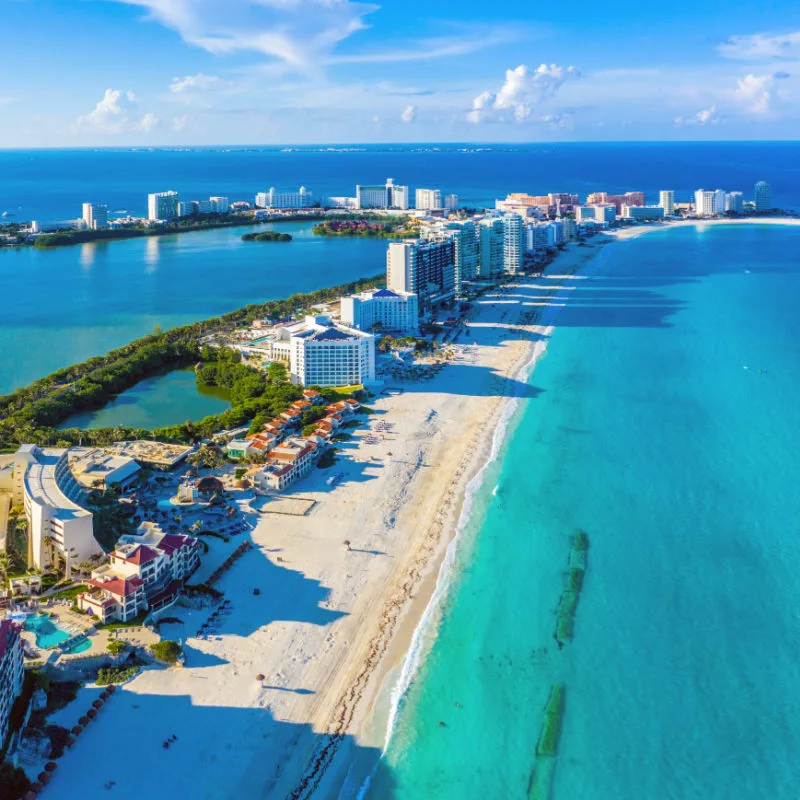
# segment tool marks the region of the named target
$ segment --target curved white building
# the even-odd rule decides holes
[[[71,576],[71,566],[103,552],[93,534],[93,515],[76,502],[82,497],[81,488],[70,471],[67,449],[41,449],[35,445],[22,445],[15,455],[15,494],[21,495],[28,523],[29,551],[34,566],[40,570],[63,564],[67,577]]]

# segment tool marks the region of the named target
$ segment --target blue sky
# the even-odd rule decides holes
[[[527,1],[436,3],[419,0],[385,0],[372,3],[343,0],[0,0],[0,146],[75,146],[478,141],[496,142],[709,139],[796,139],[800,117],[800,4],[795,1],[679,0],[669,3],[535,2]]]

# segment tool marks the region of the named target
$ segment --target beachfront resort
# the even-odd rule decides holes
[[[247,705],[263,717],[347,735],[380,692],[381,660],[377,657],[356,696],[348,690],[352,669],[344,654],[388,653],[401,609],[413,604],[423,576],[435,568],[459,507],[465,479],[485,455],[486,420],[497,418],[503,398],[524,390],[514,378],[535,340],[548,334],[535,315],[548,305],[544,298],[571,291],[577,270],[618,227],[662,225],[680,210],[671,192],[662,192],[658,206],[647,206],[642,192],[623,195],[598,193],[581,206],[576,195],[510,195],[490,212],[465,216],[433,195],[421,194],[419,238],[388,243],[384,282],[304,308],[290,318],[259,317],[200,336],[197,375],[219,353],[271,388],[273,401],[240,424],[182,441],[130,438],[96,444],[26,443],[0,457],[0,526],[6,583],[0,627],[0,726],[8,763],[23,771],[28,793],[67,797],[93,744],[128,723],[142,697],[162,699],[150,722],[161,724],[172,707],[168,697],[190,696],[194,707]],[[387,211],[404,202],[402,188],[389,183],[357,192],[357,206]],[[740,197],[699,192],[690,217],[745,212]],[[290,796],[305,776],[272,767],[275,796]],[[152,767],[162,779],[171,772],[176,750],[160,743]],[[103,779],[125,797],[135,790],[130,776],[117,771]],[[302,762],[314,765],[319,744],[307,731],[301,738]],[[225,685],[218,696],[197,685],[206,670]],[[175,723],[181,739],[205,747],[203,734]],[[148,726],[131,722],[129,747],[148,735]],[[210,773],[205,763],[189,781],[189,796]],[[760,186],[752,210],[771,207],[767,191]],[[155,200],[155,215],[181,201],[168,197]],[[298,686],[321,699],[314,707]],[[81,795],[95,792],[79,782]]]

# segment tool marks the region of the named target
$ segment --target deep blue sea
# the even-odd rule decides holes
[[[349,147],[244,147],[169,149],[108,149],[0,151],[0,213],[9,212],[8,220],[78,218],[83,201],[108,203],[110,210],[145,215],[148,192],[174,189],[190,200],[217,194],[252,201],[257,191],[305,186],[317,195],[355,195],[355,184],[383,182],[388,176],[412,189],[430,186],[457,193],[465,206],[482,207],[514,190],[537,194],[562,191],[584,195],[595,190],[619,191],[642,190],[656,203],[659,189],[675,189],[677,200],[687,200],[698,187],[742,190],[750,200],[756,180],[771,182],[774,202],[782,207],[800,207],[800,143],[648,143],[384,146],[356,145]]]
[[[400,708],[394,737],[367,796],[373,800],[452,800],[468,798],[588,800],[794,800],[800,790],[800,526],[800,466],[796,451],[800,427],[800,315],[800,228],[754,225],[662,231],[605,247],[555,320],[556,329],[529,381],[540,391],[518,408],[498,460],[490,466],[462,535],[439,627],[427,635],[430,650]],[[552,634],[572,536],[580,528],[590,535],[589,567],[577,611],[574,640],[559,651]],[[550,792],[530,792],[536,749],[550,686],[563,682],[567,688],[562,734]]]

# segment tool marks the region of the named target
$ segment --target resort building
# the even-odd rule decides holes
[[[457,194],[453,193],[447,194],[444,198],[444,208],[449,211],[456,211],[459,206],[459,198]]]
[[[569,218],[564,218],[561,220],[563,228],[563,242],[574,242],[577,238],[577,224],[575,219]]]
[[[135,480],[140,470],[139,464],[131,458],[107,453],[100,449],[72,448],[68,455],[70,470],[77,481],[84,489],[93,489],[106,490],[116,485],[123,487]]]
[[[663,190],[659,192],[659,205],[664,211],[664,216],[673,216],[675,209],[675,199],[674,190]]]
[[[35,445],[22,445],[15,455],[14,493],[23,503],[28,523],[29,557],[35,567],[42,570],[63,564],[67,577],[71,577],[72,564],[84,561],[103,552],[93,535],[93,515],[77,503],[84,495],[69,468],[68,450],[59,449],[41,449]]]
[[[617,209],[615,205],[610,203],[599,203],[590,205],[578,206],[575,210],[577,223],[584,222],[611,223],[616,220],[617,213]]]
[[[77,597],[78,608],[94,615],[103,623],[114,619],[126,622],[145,610],[158,608],[174,600],[186,579],[192,574],[199,564],[201,545],[197,539],[181,534],[166,534],[156,523],[146,522],[140,525],[136,534],[122,536],[109,557],[109,563],[94,570],[87,582],[88,590]]]
[[[165,191],[167,192],[152,193],[148,195],[148,219],[152,221],[170,221],[178,218],[178,193],[175,191]]]
[[[744,204],[743,193],[739,191],[726,193],[725,200],[725,213],[734,213],[739,214],[744,211]]]
[[[441,241],[418,241],[412,240],[389,243],[387,251],[387,288],[393,292],[417,294],[420,310],[425,311],[432,305],[452,300],[455,295],[455,247],[451,238]]]
[[[470,220],[460,221],[443,221],[428,222],[421,230],[420,234],[422,239],[437,242],[451,240],[454,246],[455,297],[460,297],[464,296],[465,285],[474,280],[478,274],[479,260],[479,246],[478,229],[474,221]]]
[[[92,230],[102,229],[108,227],[108,206],[104,204],[83,203],[82,208],[82,219],[86,228]]]
[[[726,193],[722,190],[708,191],[702,189],[695,191],[695,212],[697,216],[713,216],[725,213]]]
[[[606,192],[595,192],[589,194],[586,201],[586,205],[605,205],[610,204],[614,206],[616,213],[621,213],[622,205],[635,206],[645,206],[645,196],[643,192],[635,191],[622,194],[610,194]]]
[[[378,326],[382,332],[394,332],[403,333],[416,332],[419,327],[419,311],[417,295],[413,293],[397,292],[387,289],[378,289],[341,298],[341,324],[363,331],[372,331]]]
[[[760,181],[755,184],[754,195],[754,204],[756,212],[763,212],[772,209],[771,186],[770,184],[763,181]]]
[[[313,194],[302,185],[299,190],[295,192],[291,191],[279,191],[272,187],[266,192],[260,192],[255,195],[255,205],[257,208],[280,209],[301,209],[311,207],[314,203]]]
[[[306,440],[298,437],[291,437],[274,448],[267,455],[267,463],[251,475],[255,485],[263,490],[281,491],[295,481],[307,474],[314,465],[317,449]]]
[[[183,445],[173,444],[147,440],[134,440],[132,441],[118,442],[101,449],[105,452],[122,456],[135,460],[140,464],[161,468],[172,469],[189,455],[194,447]]]
[[[623,205],[621,215],[623,219],[627,219],[643,221],[651,221],[665,218],[665,209],[660,206],[633,206]]]
[[[209,198],[209,203],[211,207],[211,212],[221,214],[228,213],[230,209],[230,205],[229,198],[224,196],[213,196]]]
[[[269,359],[288,361],[291,382],[302,385],[337,386],[352,385],[375,382],[375,338],[371,333],[344,325],[333,323],[328,316],[306,316],[302,321],[279,327],[274,335],[260,345]],[[282,415],[286,421],[288,415],[292,421],[302,413],[296,409],[288,409]]]
[[[504,214],[501,218],[503,226],[503,270],[505,274],[513,275],[522,272],[525,247],[525,237],[523,219],[519,214]]]
[[[417,209],[430,210],[438,210],[443,208],[441,189],[426,189],[422,188],[415,191],[415,206]]]
[[[496,280],[502,275],[504,268],[505,234],[505,227],[501,218],[496,216],[482,219],[478,224],[479,236],[479,246],[478,277],[482,280]]]
[[[408,186],[395,186],[392,179],[388,178],[384,185],[356,185],[356,201],[355,208],[360,209],[371,209],[408,208]]]
[[[178,201],[178,216],[180,218],[197,214],[199,210],[199,205],[198,201]]]
[[[8,618],[0,619],[0,743],[5,743],[9,730],[9,720],[11,711],[15,701],[22,690],[24,676],[23,657],[23,640],[21,636],[22,625]]]

